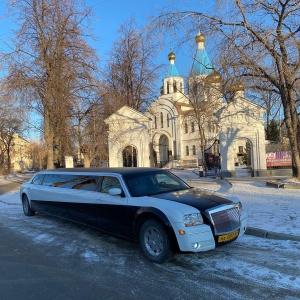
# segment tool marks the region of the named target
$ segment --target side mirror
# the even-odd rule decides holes
[[[122,190],[119,188],[113,188],[108,191],[109,195],[116,196],[121,196],[122,194]]]

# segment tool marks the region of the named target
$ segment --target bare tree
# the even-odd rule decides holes
[[[99,166],[103,164],[103,162],[108,160],[107,133],[107,128],[105,122],[104,124],[105,115],[102,103],[101,98],[99,98],[85,106],[77,107],[77,112],[74,111],[74,128],[75,126],[74,134],[76,135],[78,143],[78,158],[83,157],[84,167]]]
[[[105,97],[106,109],[109,115],[121,107],[127,105],[139,111],[144,110],[152,97],[159,67],[153,63],[153,59],[157,51],[158,44],[147,34],[147,30],[143,29],[139,31],[135,28],[135,24],[133,18],[120,27],[119,32],[120,36],[116,40],[110,53],[110,57],[103,75],[106,84],[105,88],[107,92]]]
[[[21,132],[22,126],[22,119],[20,118],[21,112],[16,108],[11,107],[7,108],[0,107],[0,140],[2,156],[1,162],[4,164],[0,166],[2,170],[6,170],[7,173],[10,173],[11,169],[11,153],[14,146],[14,136]]]
[[[43,141],[34,140],[26,147],[26,151],[27,155],[31,158],[32,162],[32,168],[39,170],[45,169],[47,165],[47,150],[45,142]]]
[[[190,121],[194,123],[198,130],[200,147],[202,156],[202,162],[204,170],[207,169],[205,157],[205,154],[209,147],[213,145],[218,138],[218,125],[215,112],[222,107],[221,78],[217,72],[214,71],[204,79],[198,76],[189,78],[188,91],[188,99],[192,109],[186,115]]]
[[[62,144],[70,134],[67,119],[73,116],[70,113],[73,100],[87,98],[94,85],[94,74],[97,64],[97,58],[92,48],[88,46],[84,38],[88,30],[88,20],[91,10],[86,8],[80,0],[68,0],[64,1],[56,0],[23,0],[16,2],[11,0],[11,7],[19,22],[20,26],[14,38],[14,51],[2,58],[8,61],[8,75],[5,80],[11,88],[18,91],[20,96],[29,103],[42,115],[44,124],[44,136],[47,147],[47,168],[53,168],[54,162],[58,162],[61,156],[58,152],[62,150]]]
[[[240,0],[228,1],[225,8],[222,1],[216,0],[214,14],[208,14],[198,11],[171,12],[162,15],[156,20],[166,26],[171,26],[181,25],[184,21],[186,28],[197,22],[204,31],[215,32],[220,45],[224,56],[228,55],[227,73],[245,82],[248,86],[263,90],[267,84],[273,92],[277,93],[280,97],[284,112],[284,119],[288,134],[293,160],[293,176],[300,179],[300,156],[299,125],[299,101],[296,96],[296,88],[300,80],[300,44],[299,40],[300,34],[299,20],[300,4],[299,0],[276,0],[272,1],[260,0]]]
[[[10,173],[11,167],[11,161],[12,151],[14,147],[14,139],[15,135],[22,133],[24,128],[23,124],[25,117],[24,111],[19,102],[16,98],[14,93],[10,93],[6,90],[6,86],[1,82],[0,107],[0,169]]]

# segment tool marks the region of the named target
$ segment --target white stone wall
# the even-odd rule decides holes
[[[132,109],[127,107],[123,107],[115,114],[106,120],[106,122],[109,126],[108,144],[109,150],[109,167],[123,167],[123,150],[128,146],[134,146],[137,151],[137,167],[150,167],[149,136],[149,119],[136,111]]]
[[[243,93],[240,92],[234,100],[225,107],[218,113],[220,128],[220,137],[221,169],[225,176],[230,175],[235,176],[235,160],[238,150],[237,148],[238,140],[245,140],[249,141],[251,148],[251,167],[254,175],[258,175],[266,170],[265,139],[264,127],[262,121],[264,110],[263,108],[243,98]]]

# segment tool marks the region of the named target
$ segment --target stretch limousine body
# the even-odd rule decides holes
[[[20,195],[25,216],[31,216],[38,212],[49,214],[90,226],[117,235],[139,241],[143,253],[149,260],[159,263],[171,259],[176,251],[197,252],[210,250],[233,241],[245,232],[247,215],[243,210],[240,202],[227,199],[221,196],[191,187],[169,171],[153,168],[94,168],[90,169],[74,168],[42,171],[38,173],[30,180],[21,186]]]

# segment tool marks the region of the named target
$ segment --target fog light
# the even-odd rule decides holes
[[[195,243],[191,246],[195,249],[199,249],[201,246],[201,244],[197,242]]]

